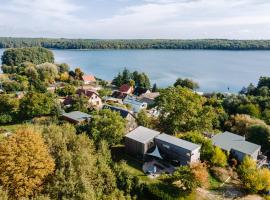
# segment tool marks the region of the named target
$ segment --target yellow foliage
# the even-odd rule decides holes
[[[65,73],[61,73],[60,76],[60,80],[63,81],[68,81],[69,77],[69,76],[68,72],[63,72]]]
[[[4,189],[8,191],[10,197],[16,199],[23,197],[30,197],[34,195],[42,189],[42,186],[45,179],[49,174],[53,173],[55,164],[53,160],[48,151],[47,145],[45,144],[43,139],[38,131],[30,127],[25,126],[20,128],[11,136],[7,138],[0,143],[0,180],[2,184]]]

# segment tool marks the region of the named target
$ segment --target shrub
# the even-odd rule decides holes
[[[216,147],[215,146],[214,151],[212,158],[210,160],[211,164],[215,166],[223,167],[227,166],[227,157],[226,155],[220,148]]]

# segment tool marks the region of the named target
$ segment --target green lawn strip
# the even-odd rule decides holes
[[[210,188],[208,189],[213,190],[215,190],[219,188],[222,183],[223,182],[221,182],[217,179],[210,173],[209,174],[209,180]]]
[[[23,125],[23,123],[19,123],[17,124],[5,125],[1,125],[0,127],[0,131],[2,128],[3,130],[12,132],[16,130],[19,126]]]

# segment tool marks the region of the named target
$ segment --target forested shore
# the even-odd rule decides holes
[[[0,37],[0,48],[7,48],[30,47],[42,47],[56,49],[197,49],[220,50],[270,50],[270,40],[238,40],[216,39],[207,39],[185,40],[179,40],[157,39],[139,39],[127,40],[113,39],[109,40],[95,39],[68,39],[60,38],[62,39],[42,38],[20,38],[4,37]]]

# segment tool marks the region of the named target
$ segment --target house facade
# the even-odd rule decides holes
[[[101,108],[102,106],[102,100],[99,96],[98,92],[93,90],[78,89],[76,93],[79,95],[84,95],[88,97],[89,98],[88,101],[89,106],[95,106],[93,107]]]
[[[163,133],[163,134],[158,135],[154,140],[157,146],[162,157],[178,162],[181,165],[187,165],[193,162],[198,162],[200,159],[200,150],[201,146],[175,137]]]
[[[119,92],[128,94],[132,94],[134,90],[133,86],[131,86],[127,84],[123,84],[121,87],[120,85]]]

